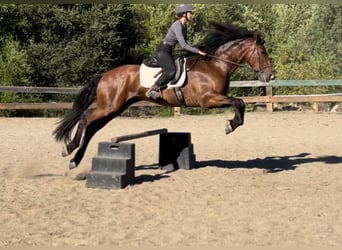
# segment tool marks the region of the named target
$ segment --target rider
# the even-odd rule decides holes
[[[176,68],[174,62],[172,54],[173,49],[177,43],[184,49],[190,52],[204,56],[206,56],[206,53],[186,43],[186,36],[187,30],[186,25],[188,21],[191,21],[193,14],[193,8],[191,4],[180,4],[176,6],[176,14],[178,18],[171,26],[163,40],[158,46],[156,50],[156,57],[159,63],[163,69],[163,73],[151,88],[146,92],[146,96],[155,100],[161,97],[161,91],[166,88],[167,83],[173,78],[176,72]]]

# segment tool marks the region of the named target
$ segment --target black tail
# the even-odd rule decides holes
[[[56,141],[62,141],[66,142],[70,141],[71,133],[73,129],[80,119],[82,115],[94,101],[96,96],[96,91],[98,83],[101,77],[97,77],[90,81],[88,85],[81,89],[75,98],[71,112],[65,116],[62,120],[58,122],[59,124],[57,128],[53,131]]]

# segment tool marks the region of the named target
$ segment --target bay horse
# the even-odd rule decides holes
[[[245,103],[240,99],[227,96],[229,85],[230,77],[243,62],[247,62],[254,71],[260,81],[269,82],[274,76],[273,70],[264,45],[264,41],[258,33],[239,26],[211,22],[212,29],[208,30],[204,38],[196,47],[208,53],[207,58],[191,55],[186,55],[188,68],[186,84],[181,90],[187,107],[217,108],[232,107],[235,113],[233,119],[226,122],[225,133],[229,134],[244,123]],[[169,89],[164,90],[161,98],[153,101],[144,95],[148,89],[140,85],[139,65],[121,65],[105,73],[102,77],[90,81],[87,86],[82,88],[75,98],[72,109],[59,123],[53,133],[57,141],[64,141],[65,147],[62,152],[63,157],[71,154],[75,149],[79,148],[69,165],[70,169],[77,167],[82,160],[89,142],[96,132],[102,128],[110,121],[119,115],[132,104],[144,100],[166,106],[174,107],[179,106],[175,93]],[[91,110],[90,105],[96,100],[97,107]],[[78,123],[77,129],[71,141],[71,133]]]

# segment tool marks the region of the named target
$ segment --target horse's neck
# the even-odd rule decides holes
[[[241,64],[243,60],[245,53],[246,53],[243,45],[241,46],[242,43],[244,43],[244,39],[238,39],[226,43],[222,45],[216,50],[215,55],[217,57],[222,60],[221,61],[221,62],[226,64],[227,66],[227,72],[231,74],[235,71],[238,66],[238,65],[235,64]]]
[[[235,46],[241,42],[242,40],[243,39],[240,39],[236,40],[230,41],[222,45],[218,48],[216,52],[218,53],[222,53],[227,51],[227,50],[231,49],[231,47]]]
[[[242,59],[242,55],[244,54],[244,50],[243,48],[244,46],[241,47],[241,44],[245,41],[242,39],[238,39],[226,43],[220,46],[216,51],[217,56],[226,57],[226,60],[240,60],[240,61],[236,63],[240,63]]]

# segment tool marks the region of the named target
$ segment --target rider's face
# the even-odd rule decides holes
[[[193,12],[187,12],[186,14],[187,16],[187,18],[190,22],[193,16]]]

